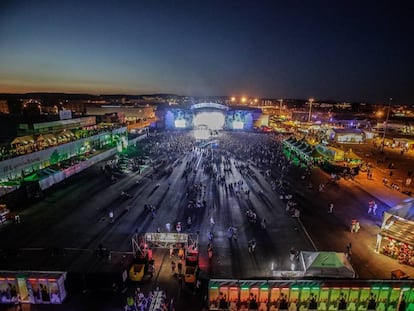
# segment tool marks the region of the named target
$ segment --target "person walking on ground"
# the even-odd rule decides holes
[[[183,285],[183,277],[180,273],[178,277],[179,288],[182,289]]]
[[[227,231],[227,235],[229,240],[231,240],[233,237],[234,232],[232,227],[230,226]]]
[[[249,241],[248,244],[248,249],[249,253],[253,253],[254,255],[256,246],[256,241],[257,240],[253,239]]]
[[[213,228],[215,224],[214,218],[212,217],[210,217],[210,224],[211,228]]]
[[[294,261],[294,260],[296,256],[297,252],[294,247],[291,247],[289,254],[290,260],[290,261]]]
[[[170,259],[171,258],[172,258],[174,252],[174,248],[172,244],[171,244],[169,248]]]
[[[209,242],[212,242],[214,238],[214,236],[212,232],[210,230],[208,233],[208,238]]]
[[[264,231],[266,228],[266,221],[264,217],[261,222],[261,227]]]
[[[181,276],[182,272],[182,267],[181,258],[180,261],[179,261],[177,266],[178,268],[178,274],[180,274]]]
[[[319,192],[323,192],[324,190],[324,186],[325,185],[321,184],[319,186]]]
[[[154,264],[150,264],[148,267],[148,271],[150,279],[154,278],[153,277],[153,273],[154,275],[155,269]]]
[[[114,219],[113,221],[114,215],[114,214],[112,210],[109,212],[109,215],[110,223],[113,223]]]
[[[375,201],[374,202],[372,206],[372,212],[374,216],[376,215],[376,211],[378,206],[377,205]]]
[[[334,206],[333,202],[330,202],[328,206],[328,213],[333,213],[333,210]]]
[[[213,256],[213,246],[209,243],[208,249],[207,250],[208,254],[208,258],[211,260]]]
[[[374,200],[370,200],[372,201],[369,201],[368,206],[368,214],[372,214],[371,213],[373,209],[373,205],[375,204]]]
[[[353,226],[353,230],[354,230],[353,232],[357,233],[360,229],[360,224],[358,220],[355,220],[355,222]]]
[[[351,233],[355,232],[356,226],[356,224],[357,220],[353,219],[351,222],[351,231],[350,229]]]
[[[171,261],[171,273],[174,275],[175,274],[176,264],[174,261]]]
[[[352,255],[352,245],[350,241],[346,247],[346,251],[345,254],[347,257],[351,257],[349,256]]]

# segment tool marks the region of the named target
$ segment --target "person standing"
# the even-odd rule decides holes
[[[114,214],[112,210],[109,212],[109,215],[110,223],[113,223],[114,219]]]
[[[330,202],[328,206],[328,213],[333,213],[333,210],[334,206],[333,202]]]

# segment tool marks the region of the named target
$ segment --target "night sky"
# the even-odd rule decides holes
[[[342,1],[338,0],[320,1],[232,1],[228,0],[212,1],[115,0],[111,1],[1,0],[0,5],[0,92],[22,92],[39,91],[101,94],[116,93],[140,94],[147,93],[173,93],[183,95],[219,95],[276,98],[310,98],[387,103],[390,96],[399,104],[414,104],[414,11],[410,6],[410,1]]]

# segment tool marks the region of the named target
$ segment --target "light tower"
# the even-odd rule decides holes
[[[385,152],[384,151],[384,147],[385,143],[386,132],[388,125],[389,118],[391,105],[392,99],[393,98],[389,98],[387,113],[386,118],[384,125],[383,137],[382,140],[381,149],[381,153]]]
[[[309,111],[308,118],[308,122],[311,122],[312,104],[314,100],[315,99],[311,98],[309,100]]]

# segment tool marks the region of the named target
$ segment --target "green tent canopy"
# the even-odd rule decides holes
[[[305,272],[304,276],[309,277],[337,278],[355,278],[355,272],[348,258],[344,253],[334,252],[318,252],[302,251],[300,254],[300,260],[303,266]]]

